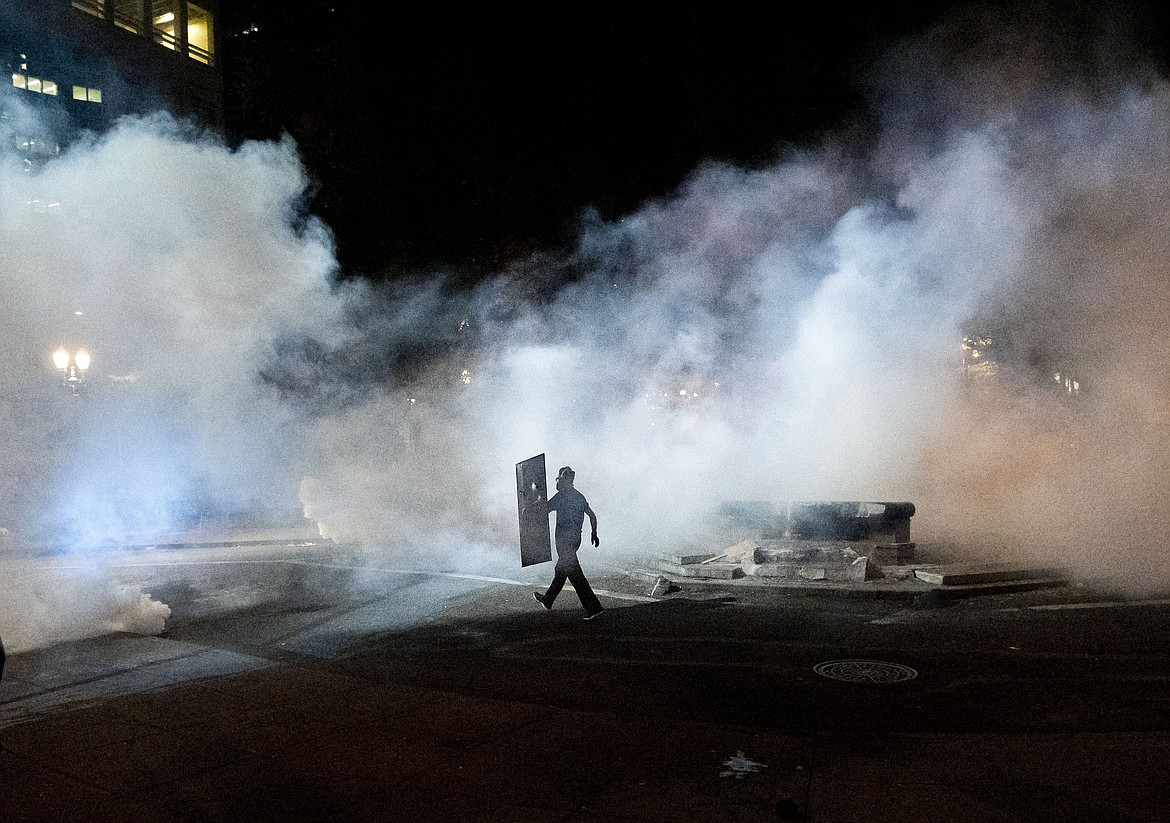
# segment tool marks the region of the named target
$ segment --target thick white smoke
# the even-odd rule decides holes
[[[513,529],[510,466],[542,450],[554,464],[570,463],[599,513],[609,547],[634,554],[698,543],[719,548],[712,511],[726,499],[907,499],[918,503],[915,533],[971,558],[1012,557],[1071,566],[1082,575],[1138,589],[1165,586],[1170,570],[1160,525],[1166,494],[1167,382],[1161,370],[1167,283],[1164,224],[1170,203],[1170,101],[1164,81],[1140,71],[1079,72],[1051,55],[1039,40],[1020,50],[1002,47],[1021,38],[997,31],[987,40],[945,29],[892,59],[876,100],[883,123],[869,143],[789,152],[769,168],[748,171],[715,164],[700,169],[673,195],[615,223],[587,222],[573,260],[535,263],[504,275],[430,321],[452,327],[467,318],[478,343],[462,360],[442,361],[433,387],[396,458],[370,460],[367,446],[383,415],[401,421],[421,408],[395,392],[320,422],[334,450],[356,458],[322,466],[301,488],[309,509],[340,536],[433,534],[470,533],[506,545]],[[979,381],[963,368],[962,341],[966,336],[990,337],[997,377]],[[463,366],[472,372],[471,386],[457,385]]]
[[[291,143],[249,144],[234,153],[161,115],[153,119],[125,121],[106,136],[77,145],[31,174],[14,154],[0,155],[0,271],[4,284],[0,329],[5,356],[0,363],[0,522],[9,555],[65,547],[88,555],[104,546],[160,540],[197,522],[245,512],[294,511],[304,449],[301,418],[262,384],[257,372],[273,357],[274,339],[289,326],[306,329],[333,347],[346,329],[331,284],[334,265],[327,232],[298,212],[307,180]],[[93,556],[85,579],[54,571],[54,559],[8,571],[0,631],[11,650],[117,626],[155,624],[163,607],[122,588]],[[84,347],[93,357],[83,392],[76,397],[62,385],[50,356],[62,345],[72,352]]]
[[[294,323],[336,346],[344,327],[330,286],[333,264],[326,233],[312,223],[293,222],[306,181],[291,144],[250,144],[235,152],[185,132],[167,117],[127,122],[93,143],[79,145],[31,175],[6,156],[0,179],[0,265],[6,284],[3,306],[5,423],[5,524],[14,534],[49,533],[57,540],[91,542],[166,531],[194,500],[211,495],[219,505],[266,503],[296,487],[297,419],[263,387],[256,374],[272,356],[274,337]],[[56,381],[50,356],[57,347],[85,347],[94,357],[83,396],[73,397]]]
[[[599,516],[603,551],[627,557],[690,544],[721,547],[714,511],[725,500],[912,500],[916,540],[946,543],[961,557],[1011,556],[1050,561],[1135,589],[1170,583],[1162,516],[1166,506],[1170,385],[1164,369],[1170,201],[1170,92],[1163,80],[1135,73],[1077,83],[1030,52],[1026,83],[1014,58],[943,60],[933,41],[915,46],[903,62],[938,74],[899,74],[894,60],[874,104],[885,118],[869,137],[787,151],[766,169],[703,165],[677,192],[613,223],[591,217],[569,259],[540,256],[471,290],[457,290],[438,273],[386,286],[338,282],[328,231],[302,212],[307,178],[290,141],[229,149],[164,117],[126,122],[29,174],[10,156],[0,162],[0,330],[7,354],[0,366],[0,520],[15,547],[47,538],[85,547],[164,533],[199,513],[303,510],[325,533],[445,566],[515,562],[514,463],[544,451],[553,467],[569,463]],[[53,348],[83,344],[95,355],[90,390],[77,399],[61,389],[48,362]],[[968,335],[990,336],[1001,369],[994,380],[971,382],[962,370],[961,341]],[[1079,382],[1076,397],[1055,380],[1058,372]]]

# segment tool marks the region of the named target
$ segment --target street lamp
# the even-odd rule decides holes
[[[62,376],[63,384],[68,387],[75,396],[79,394],[81,385],[85,379],[91,364],[91,356],[86,349],[82,348],[72,354],[62,346],[52,354],[53,364]]]

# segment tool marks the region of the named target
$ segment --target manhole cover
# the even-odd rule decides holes
[[[892,683],[910,680],[917,677],[918,672],[909,667],[887,662],[867,660],[838,660],[817,664],[813,669],[818,675],[837,680],[858,683]]]

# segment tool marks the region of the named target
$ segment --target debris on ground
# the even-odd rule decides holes
[[[664,576],[660,574],[647,593],[650,597],[660,597],[682,590],[679,586]]]
[[[1008,587],[1018,590],[1064,585],[1068,578],[1063,569],[1017,563],[946,565],[916,562],[915,543],[910,541],[910,520],[916,511],[913,503],[840,501],[773,504],[761,501],[733,501],[720,507],[720,532],[736,542],[702,551],[693,546],[683,551],[657,553],[647,571],[672,579],[683,578],[785,586],[806,589],[831,588],[913,595],[935,586],[942,590],[935,598],[922,599],[917,608],[935,608],[945,604],[940,599],[989,593]]]
[[[909,521],[914,512],[913,503],[834,502],[770,504],[757,501],[739,501],[722,507],[730,532],[740,532],[741,540],[718,551],[659,553],[657,568],[678,577],[732,580],[747,576],[762,578],[855,583],[884,579],[883,564],[903,566],[914,562],[914,544],[909,541]]]

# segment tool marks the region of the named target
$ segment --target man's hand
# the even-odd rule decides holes
[[[599,539],[596,531],[593,531],[591,535],[591,542],[594,547],[599,546]]]

